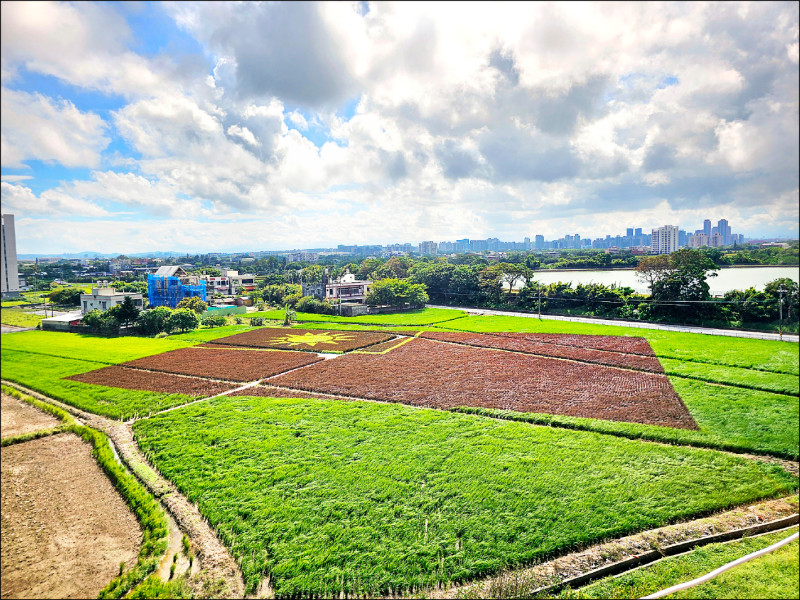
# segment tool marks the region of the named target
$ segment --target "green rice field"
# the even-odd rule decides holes
[[[277,596],[397,594],[481,578],[635,532],[712,513],[744,503],[796,492],[799,481],[780,467],[718,450],[798,460],[798,344],[512,317],[466,317],[462,311],[427,309],[415,312],[352,318],[311,316],[296,326],[308,329],[401,331],[438,330],[640,336],[648,340],[672,385],[696,423],[696,430],[605,420],[472,407],[442,410],[364,401],[227,396],[196,402],[191,396],[123,389],[72,381],[64,378],[145,357],[197,345],[253,329],[246,323],[156,338],[130,336],[113,338],[68,333],[32,331],[3,335],[2,377],[86,411],[117,419],[131,419],[138,443],[155,467],[198,507],[240,564],[250,594],[268,577]]]

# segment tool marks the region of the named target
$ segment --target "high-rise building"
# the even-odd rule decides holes
[[[634,236],[639,237],[642,235],[642,228],[635,228],[634,235]]]
[[[14,220],[14,216],[10,214],[3,214],[1,217],[2,229],[2,254],[0,257],[0,276],[2,288],[1,292],[2,298],[19,296],[19,282],[17,258]]]
[[[728,245],[733,242],[730,241],[731,235],[731,229],[726,219],[719,219],[717,228],[719,233],[722,238],[723,245]]]
[[[710,237],[712,234],[712,228],[711,221],[710,219],[706,219],[705,221],[704,219],[703,232],[705,235]]]
[[[437,254],[437,243],[433,241],[419,242],[419,255],[433,255]]]
[[[679,226],[666,225],[652,230],[652,237],[651,244],[652,252],[656,254],[668,254],[678,250]]]
[[[544,249],[545,245],[544,235],[535,235],[535,239],[534,246],[536,250],[539,250]]]

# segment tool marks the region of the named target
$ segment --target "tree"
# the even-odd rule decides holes
[[[517,282],[523,282],[523,285],[527,283],[533,276],[533,272],[525,264],[505,263],[499,263],[498,266],[502,274],[504,281],[509,285],[508,296],[509,301],[511,300],[513,288]]]
[[[410,281],[391,278],[375,281],[365,300],[369,306],[389,305],[387,306],[401,306],[408,304],[415,306],[423,306],[429,299],[424,285],[411,283]]]
[[[167,323],[173,311],[170,308],[161,306],[141,312],[136,322],[137,328],[143,333],[147,335],[154,335],[167,330]]]
[[[200,320],[198,315],[194,310],[186,308],[176,308],[169,317],[166,324],[166,330],[171,331],[178,330],[182,332],[189,331],[195,329],[199,326]]]
[[[302,281],[306,283],[317,283],[321,282],[324,274],[324,270],[321,266],[317,265],[311,265],[304,268],[300,273]]]
[[[51,292],[48,296],[52,303],[71,306],[79,306],[81,294],[84,292],[79,288],[65,288]]]
[[[108,311],[115,310],[114,316],[124,325],[128,326],[135,323],[141,311],[136,306],[131,296],[126,296],[121,303],[113,307]]]
[[[94,331],[106,333],[113,333],[118,332],[120,324],[113,314],[114,313],[109,314],[109,311],[103,312],[95,309],[83,316],[82,323]]]
[[[485,267],[478,273],[478,288],[484,300],[489,303],[495,305],[500,303],[503,285],[502,281],[503,277],[503,271],[501,265],[498,264]]]
[[[648,256],[642,257],[635,269],[638,278],[643,282],[647,283],[652,293],[653,287],[655,283],[665,277],[670,268],[670,262],[669,255],[663,254],[664,255]]]
[[[177,304],[176,309],[188,309],[192,310],[199,315],[203,313],[208,309],[208,305],[200,298],[196,296],[192,296],[183,299]]]

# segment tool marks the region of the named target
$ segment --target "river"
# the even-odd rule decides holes
[[[742,290],[752,287],[762,291],[766,284],[779,278],[789,278],[796,282],[800,281],[800,267],[772,266],[760,267],[744,266],[720,269],[715,277],[711,277],[707,280],[712,295],[721,295],[730,290]],[[534,280],[546,284],[558,282],[570,282],[575,286],[580,283],[597,283],[609,286],[615,284],[620,287],[626,286],[634,289],[639,293],[650,293],[647,285],[638,279],[634,270],[630,269],[620,269],[618,270],[543,270],[534,272]],[[515,288],[522,287],[520,283]]]

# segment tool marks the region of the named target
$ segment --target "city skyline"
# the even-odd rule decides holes
[[[3,2],[2,11],[2,212],[14,214],[19,254],[173,251],[233,252],[492,238],[520,241],[539,234],[551,239],[573,234],[594,238],[631,226],[649,231],[672,223],[692,235],[710,215],[724,217],[748,238],[798,238],[799,45],[797,4],[785,2],[750,3],[473,3],[456,7],[443,3],[117,3]]]

